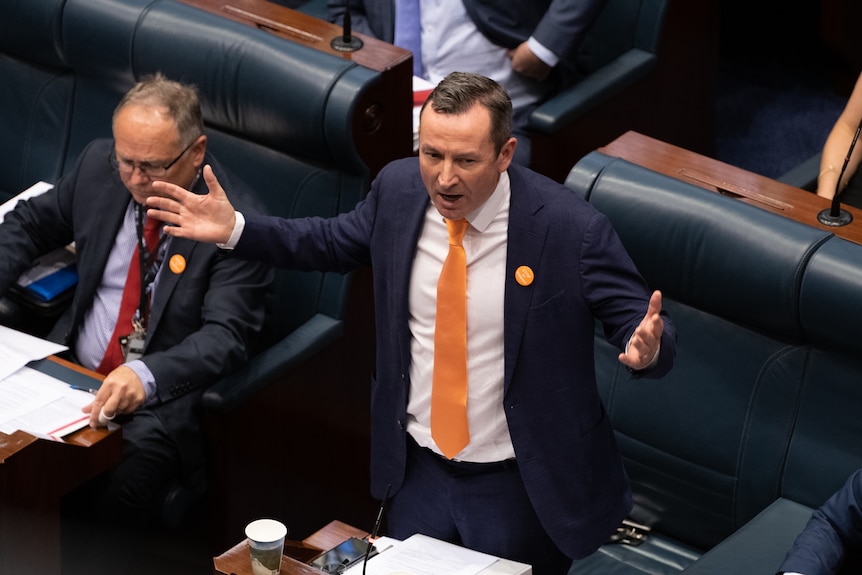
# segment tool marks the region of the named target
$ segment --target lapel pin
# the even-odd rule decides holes
[[[172,272],[176,274],[179,274],[183,273],[186,267],[186,260],[181,254],[175,254],[170,257],[169,263],[169,267]]]
[[[517,282],[518,283],[523,286],[527,286],[531,285],[534,279],[534,273],[532,269],[528,266],[523,265],[517,268],[514,275]]]

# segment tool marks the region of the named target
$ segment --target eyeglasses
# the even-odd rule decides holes
[[[131,174],[136,167],[141,173],[150,178],[156,178],[163,177],[172,166],[176,164],[180,159],[194,144],[198,139],[196,138],[183,149],[178,156],[168,163],[162,166],[146,162],[136,162],[118,158],[116,154],[116,150],[112,150],[109,160],[112,166],[121,173],[126,175]]]

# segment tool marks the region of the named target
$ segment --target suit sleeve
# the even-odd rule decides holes
[[[235,260],[215,253],[205,273],[190,279],[189,284],[176,290],[153,337],[153,341],[142,359],[154,376],[160,403],[164,403],[199,388],[208,386],[246,361],[252,353],[252,346],[264,323],[266,294],[272,273],[269,267],[260,263]]]
[[[21,273],[28,269],[36,258],[73,241],[73,231],[71,222],[72,182],[73,175],[60,180],[58,185],[42,194],[26,201],[18,202],[13,210],[7,214],[0,227],[0,245],[4,247],[0,253],[0,294],[4,293],[17,280]]]
[[[553,0],[531,35],[536,40],[546,48],[562,59],[571,58],[583,41],[588,31],[606,0]]]
[[[805,528],[796,539],[780,567],[779,572],[799,572],[808,575],[827,575],[837,573],[848,548],[858,546],[862,541],[862,468],[851,476],[842,488],[826,501],[824,505],[814,511]]]
[[[584,292],[595,317],[602,322],[607,340],[622,350],[647,312],[651,291],[628,254],[608,218],[596,211],[590,219],[583,237],[580,252],[581,273],[584,283]],[[642,371],[633,372],[635,376],[643,376],[653,378],[661,377],[671,370],[676,353],[676,330],[668,314],[662,309],[664,324],[659,358],[655,365]]]

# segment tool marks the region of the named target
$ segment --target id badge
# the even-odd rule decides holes
[[[124,360],[126,363],[141,358],[144,351],[145,335],[144,331],[135,330],[130,334],[120,338],[119,342],[124,356]]]

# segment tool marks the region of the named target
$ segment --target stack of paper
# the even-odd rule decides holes
[[[83,413],[82,408],[92,402],[95,397],[89,392],[74,388],[65,382],[26,366],[30,362],[64,351],[66,347],[22,333],[0,325],[0,432],[10,434],[19,429],[38,436],[58,438],[87,425],[90,416]]]
[[[365,572],[368,575],[532,575],[532,568],[528,565],[508,560],[475,551],[423,535],[418,534],[401,541],[381,537],[374,545],[380,552],[368,561]],[[345,571],[345,575],[362,575],[364,565],[360,562]]]

